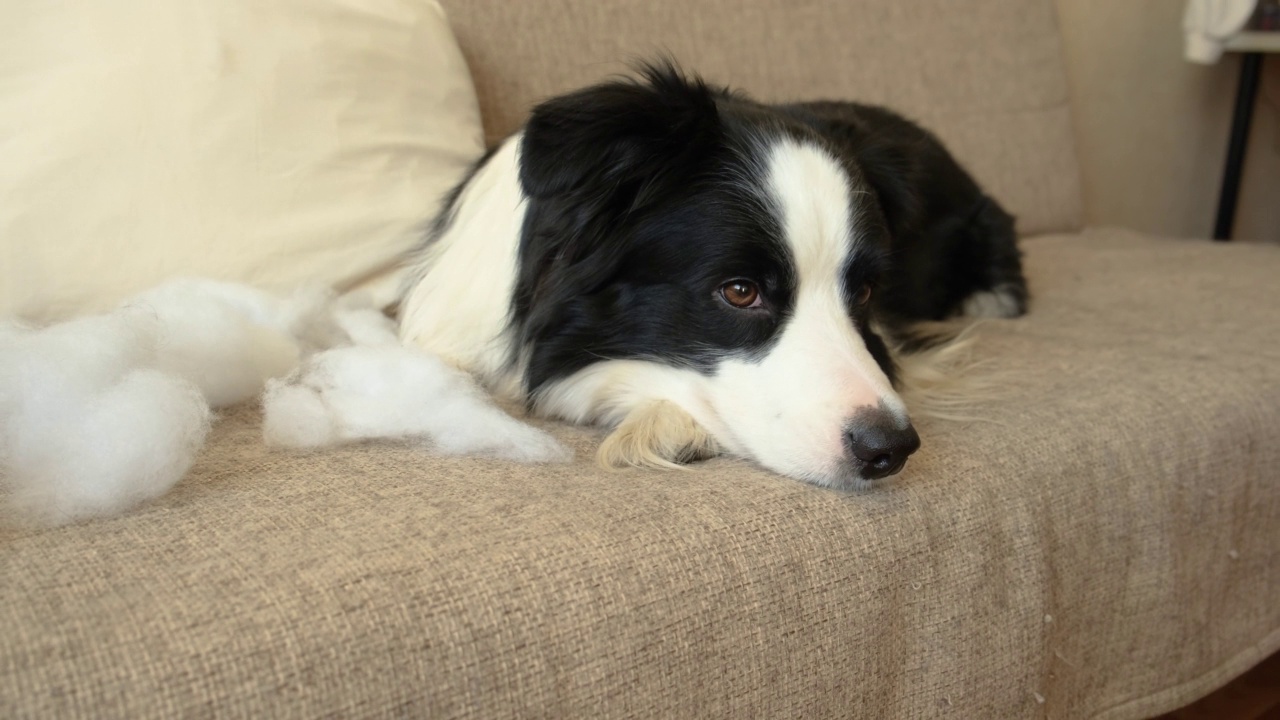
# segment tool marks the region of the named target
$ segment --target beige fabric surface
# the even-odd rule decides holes
[[[440,197],[482,150],[482,134],[473,85],[441,9],[434,0],[114,0],[7,0],[0,5],[0,159],[0,315],[47,319],[106,308],[173,275],[202,275],[288,292],[304,282],[349,287],[390,268],[414,244]]]
[[[420,448],[383,443],[299,456],[263,448],[252,407],[229,414],[196,468],[171,496],[123,518],[49,531],[0,535],[0,717],[774,717],[1139,718],[1188,702],[1280,646],[1280,283],[1280,248],[1152,239],[1112,230],[1026,241],[1035,308],[1029,318],[987,324],[981,350],[1007,391],[981,405],[984,424],[920,423],[925,446],[893,484],[857,495],[817,489],[722,458],[683,473],[600,473],[589,461],[595,432],[557,427],[582,458],[572,465],[531,468],[481,460],[435,458]]]
[[[821,0],[443,0],[475,80],[490,144],[519,126],[534,101],[626,71],[626,62],[666,52],[713,82],[732,85],[765,100],[848,99],[888,104],[933,128],[989,189],[1018,216],[1023,234],[1078,228],[1082,211],[1061,44],[1051,1],[1045,0],[984,0],[978,3],[947,0],[895,0],[891,2],[836,2]]]

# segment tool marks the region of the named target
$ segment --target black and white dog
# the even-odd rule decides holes
[[[844,102],[766,105],[687,77],[668,64],[645,66],[640,79],[609,82],[549,100],[536,108],[526,127],[492,151],[446,201],[401,304],[401,337],[471,372],[500,396],[525,402],[538,414],[614,428],[599,451],[606,466],[666,466],[727,451],[780,473],[825,486],[853,487],[897,473],[920,443],[899,393],[894,350],[911,323],[963,314],[1012,317],[1024,313],[1027,297],[1011,216],[989,198],[931,134],[886,109]]]

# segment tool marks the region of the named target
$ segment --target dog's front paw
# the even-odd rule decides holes
[[[719,448],[713,437],[685,411],[670,401],[656,401],[640,407],[630,413],[603,442],[597,454],[599,463],[610,470],[631,467],[671,469],[684,469],[685,464],[712,457],[719,453]]]
[[[999,285],[992,290],[975,292],[964,299],[962,312],[964,316],[972,318],[1015,318],[1024,315],[1027,309],[1027,291],[1025,285],[1020,283],[1007,283]]]

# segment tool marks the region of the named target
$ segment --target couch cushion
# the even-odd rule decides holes
[[[833,2],[826,0],[558,0],[554,2],[513,2],[509,0],[443,0],[477,85],[487,136],[491,143],[518,127],[533,102],[625,70],[625,62],[666,51],[713,82],[733,85],[766,100],[853,99],[888,104],[929,125],[1018,217],[1024,233],[1071,229],[1080,225],[1081,205],[1062,50],[1050,0],[988,0],[960,3],[949,0],[896,0],[892,2]]]
[[[413,246],[440,198],[482,150],[482,135],[473,86],[441,8],[432,0],[114,0],[10,0],[0,4],[0,26],[7,31],[0,55],[0,314],[43,319],[110,307],[174,274],[210,276],[288,292],[304,281],[351,287],[389,269]]]
[[[722,458],[683,472],[599,472],[588,459],[597,437],[591,430],[556,428],[582,456],[574,465],[537,467],[433,456],[418,448],[383,443],[296,456],[263,448],[253,407],[224,418],[198,466],[173,494],[126,517],[0,539],[0,717],[164,717],[218,713],[229,716],[608,717],[895,717],[1148,716],[1198,697],[1280,646],[1280,312],[1280,250],[1093,232],[1026,243],[1035,303],[1029,318],[987,324],[982,348],[1007,390],[979,408],[990,423],[920,423],[925,446],[893,484],[857,495],[817,489]]]

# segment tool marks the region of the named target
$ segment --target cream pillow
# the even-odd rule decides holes
[[[474,89],[441,7],[433,0],[4,0],[0,10],[0,187],[0,314],[46,319],[107,307],[174,274],[198,274],[283,292],[307,281],[349,287],[381,276],[412,246],[443,195],[482,150],[483,139]]]

